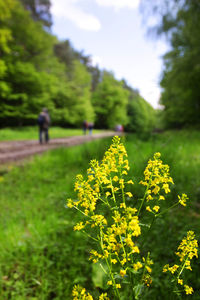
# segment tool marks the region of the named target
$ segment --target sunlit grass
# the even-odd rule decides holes
[[[38,138],[38,127],[36,126],[29,126],[25,127],[9,128],[0,129],[0,141],[5,141],[24,140],[37,140]],[[50,139],[53,138],[63,138],[71,136],[82,135],[83,135],[83,133],[82,129],[70,129],[58,127],[50,127],[49,130]],[[100,130],[96,130],[96,128],[93,132],[94,133],[98,133],[102,131]]]

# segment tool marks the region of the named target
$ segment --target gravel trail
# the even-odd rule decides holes
[[[51,139],[48,144],[45,144],[41,145],[35,140],[13,141],[4,142],[0,142],[0,163],[2,164],[14,161],[18,161],[30,156],[44,152],[51,149],[62,147],[68,147],[77,145],[88,142],[93,140],[107,137],[111,137],[115,135],[116,135],[116,132],[108,131],[110,132],[105,132],[97,134],[89,135],[75,136],[63,138]],[[118,133],[117,133],[118,136],[120,134]]]

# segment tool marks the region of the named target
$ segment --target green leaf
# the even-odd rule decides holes
[[[141,284],[136,285],[133,289],[133,290],[135,297],[136,300],[140,298],[139,297],[142,291],[143,287],[143,285]]]
[[[98,287],[105,290],[106,289],[108,288],[107,284],[108,278],[108,273],[105,272],[108,272],[108,269],[106,265],[102,263],[97,263],[92,265],[92,280],[95,287]]]

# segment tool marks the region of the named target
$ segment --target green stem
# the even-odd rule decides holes
[[[153,218],[149,227],[146,233],[145,232],[145,237],[144,235],[143,241],[140,247],[141,248],[142,248],[146,241],[146,239],[148,235],[151,230],[156,219],[156,217],[154,214],[154,218]]]
[[[91,218],[89,216],[82,211],[76,206],[73,206],[73,207],[85,216],[89,218]]]
[[[108,261],[107,257],[105,257],[105,259],[107,266],[109,270],[109,272],[114,288],[115,293],[119,300],[121,299],[120,296],[118,289],[117,289],[115,280],[113,276],[112,270]],[[103,254],[104,254],[103,240],[102,235],[102,231],[100,227],[100,244]]]
[[[181,269],[177,277],[177,281],[178,280],[184,269],[187,261],[188,259],[189,254],[188,256],[187,254],[187,256],[184,263],[183,264]]]
[[[143,206],[147,193],[147,192],[149,189],[151,183],[152,177],[153,176],[151,173],[151,177],[150,177],[148,185],[145,192],[144,196],[142,200],[142,202],[140,206],[138,211],[137,215],[138,217]]]
[[[90,238],[96,241],[97,243],[99,240],[95,238],[90,235],[85,231],[83,230],[82,232],[84,233]]]
[[[179,202],[176,203],[162,212],[161,212],[158,214],[156,214],[156,218],[157,217],[165,213],[173,208],[179,204]]]
[[[116,205],[116,200],[113,186],[112,179],[110,176],[111,188],[113,199]]]

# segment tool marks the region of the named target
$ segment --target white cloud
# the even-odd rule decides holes
[[[81,29],[91,31],[99,31],[101,28],[101,24],[99,19],[94,15],[86,12],[81,8],[79,7],[79,3],[82,1],[83,4],[84,0],[52,0],[51,12],[53,16],[60,18],[63,18],[72,21],[75,25]],[[123,8],[125,8],[134,9],[138,7],[140,0],[94,0],[99,6],[108,7],[110,7],[118,11]]]
[[[99,20],[93,15],[85,12],[81,9],[78,6],[78,4],[79,0],[52,0],[52,3],[51,12],[54,16],[67,19],[75,23],[75,25],[81,29],[87,30],[90,31],[98,31],[101,29],[101,25]]]
[[[99,6],[112,7],[117,10],[118,10],[122,8],[127,8],[134,9],[138,7],[139,5],[140,0],[95,0]]]

